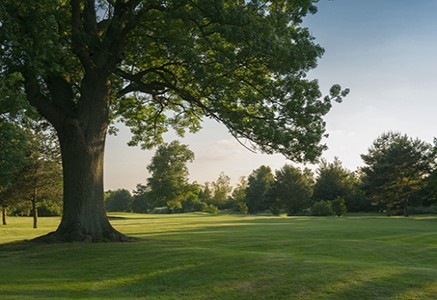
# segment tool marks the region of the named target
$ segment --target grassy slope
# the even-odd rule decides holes
[[[115,219],[113,225],[123,232],[141,238],[136,242],[112,244],[7,245],[0,248],[0,299],[226,299],[437,299],[437,217],[411,218],[361,217],[329,218],[294,217],[290,218],[238,216],[211,216],[199,214],[177,215],[135,215],[125,214],[126,219]],[[56,227],[58,220],[54,218],[41,218],[41,228],[36,231],[30,229],[31,220],[24,218],[10,218],[10,225],[0,227],[0,243],[29,238],[48,232]]]

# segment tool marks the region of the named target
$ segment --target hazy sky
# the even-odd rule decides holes
[[[318,13],[306,18],[304,23],[310,30],[320,45],[326,49],[317,69],[310,73],[309,78],[318,78],[324,94],[332,84],[338,83],[351,89],[350,95],[340,104],[336,104],[326,118],[329,138],[325,141],[329,148],[322,156],[330,161],[337,155],[343,162],[344,166],[352,170],[362,165],[360,154],[365,153],[373,141],[382,133],[390,130],[397,131],[431,142],[437,134],[437,58],[437,1],[433,0],[320,0]],[[215,180],[221,171],[229,175],[234,183],[242,176],[246,176],[263,164],[277,169],[290,162],[280,155],[253,154],[238,144],[223,126],[213,121],[206,121],[201,131],[193,135],[187,135],[181,142],[187,144],[197,157],[189,166],[190,179],[201,183]],[[154,151],[144,151],[136,147],[128,147],[129,130],[122,127],[117,137],[108,137],[105,161],[105,189],[126,188],[132,191],[138,183],[145,183],[148,176],[146,168]],[[171,134],[166,136],[168,142],[176,138]]]

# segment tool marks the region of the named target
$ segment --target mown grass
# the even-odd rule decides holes
[[[137,238],[136,242],[88,244],[78,243],[46,245],[42,244],[5,244],[14,241],[32,238],[53,230],[60,221],[56,218],[41,218],[39,230],[31,229],[31,220],[26,218],[9,218],[9,225],[0,227],[0,292],[0,299],[361,299],[437,299],[437,217],[390,218],[373,216],[359,216],[338,218],[227,216],[213,216],[202,214],[164,215],[150,215],[116,214],[123,219],[113,219],[112,224],[121,231]]]

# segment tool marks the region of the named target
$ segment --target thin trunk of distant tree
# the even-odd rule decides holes
[[[37,200],[37,192],[38,192],[37,188],[34,188],[32,199],[32,206],[33,224],[33,228],[37,228],[38,226],[38,217]]]
[[[7,221],[6,219],[7,213],[6,208],[3,207],[2,210],[2,223],[3,225],[7,225]]]
[[[409,217],[408,207],[409,201],[408,196],[407,196],[404,201],[403,210],[404,215],[405,217]]]

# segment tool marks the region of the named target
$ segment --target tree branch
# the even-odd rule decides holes
[[[29,72],[24,73],[24,85],[27,98],[30,104],[36,108],[41,115],[45,118],[57,129],[61,128],[62,122],[65,117],[64,113],[50,101],[50,99],[42,94],[40,90],[40,86],[35,76]]]
[[[72,85],[64,78],[60,76],[50,76],[46,81],[47,86],[52,97],[51,97],[54,103],[63,110],[63,112],[73,116],[74,113],[74,104],[73,100],[74,98],[74,94],[72,89]]]
[[[72,16],[72,46],[73,52],[77,55],[85,69],[90,69],[94,67],[94,64],[90,56],[89,48],[87,50],[87,46],[83,39],[84,30],[81,21],[82,17],[80,5],[80,0],[71,0]]]

